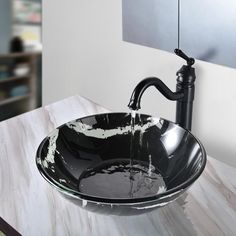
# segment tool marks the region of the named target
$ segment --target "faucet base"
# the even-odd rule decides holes
[[[189,130],[191,130],[192,121],[193,101],[194,99],[195,85],[194,85],[196,77],[195,74],[195,70],[193,67],[187,66],[184,65],[177,73],[177,81],[176,92],[182,93],[184,94],[183,98],[177,100],[176,109],[176,123],[180,125],[180,126]]]

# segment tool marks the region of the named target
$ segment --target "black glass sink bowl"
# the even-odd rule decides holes
[[[36,163],[41,175],[54,187],[68,199],[87,210],[105,214],[122,215],[132,215],[144,213],[166,205],[176,199],[187,190],[202,173],[206,164],[206,153],[202,145],[190,132],[171,122],[161,118],[157,118],[142,114],[137,114],[135,120],[135,132],[131,142],[130,113],[105,113],[81,118],[67,123],[59,127],[49,134],[42,142],[37,151]],[[130,160],[133,155],[132,166]]]

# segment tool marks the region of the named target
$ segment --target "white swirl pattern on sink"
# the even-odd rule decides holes
[[[43,166],[47,168],[48,168],[48,163],[55,163],[54,157],[55,157],[56,148],[57,148],[56,142],[59,134],[59,130],[57,129],[54,130],[54,131],[50,133],[49,138],[49,142],[48,151],[47,155],[43,161]]]
[[[103,130],[105,129],[97,128],[95,130],[95,128],[87,124],[85,124],[80,121],[73,121],[68,123],[65,125],[71,129],[72,129],[78,133],[81,133],[87,136],[87,137],[91,137],[103,139],[106,139],[115,135],[123,135],[129,133],[131,128],[130,125],[123,127],[119,127],[115,129]],[[147,123],[141,126],[142,125],[135,124],[134,128],[135,130],[139,130],[143,133],[149,128],[153,126],[160,126],[160,119],[151,117],[149,118],[147,118]]]

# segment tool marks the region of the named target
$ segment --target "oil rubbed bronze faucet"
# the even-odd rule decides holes
[[[192,113],[195,87],[194,84],[196,78],[195,73],[195,69],[191,66],[194,64],[195,60],[189,57],[179,49],[175,49],[175,54],[186,60],[187,64],[182,66],[180,70],[177,71],[176,76],[177,74],[177,79],[176,92],[172,92],[159,78],[153,77],[149,77],[142,80],[135,88],[132,94],[128,107],[133,110],[137,110],[141,108],[140,106],[141,98],[144,92],[147,88],[151,86],[155,86],[166,98],[170,100],[177,101],[176,110],[176,123],[182,127],[186,129],[191,130],[192,117]]]

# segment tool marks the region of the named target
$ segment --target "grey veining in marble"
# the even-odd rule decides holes
[[[144,215],[123,217],[99,215],[82,209],[65,199],[42,178],[37,169],[35,162],[35,155],[38,145],[47,134],[58,126],[71,120],[91,114],[107,112],[104,108],[80,96],[75,96],[0,123],[0,216],[15,228],[23,235],[44,236],[52,235],[61,236],[71,235],[90,236],[121,236],[136,235],[140,236],[171,235],[187,236],[192,235],[225,235],[230,236],[236,235],[236,169],[209,157],[207,165],[203,174],[191,187],[186,194],[176,201],[171,203],[165,207]]]

